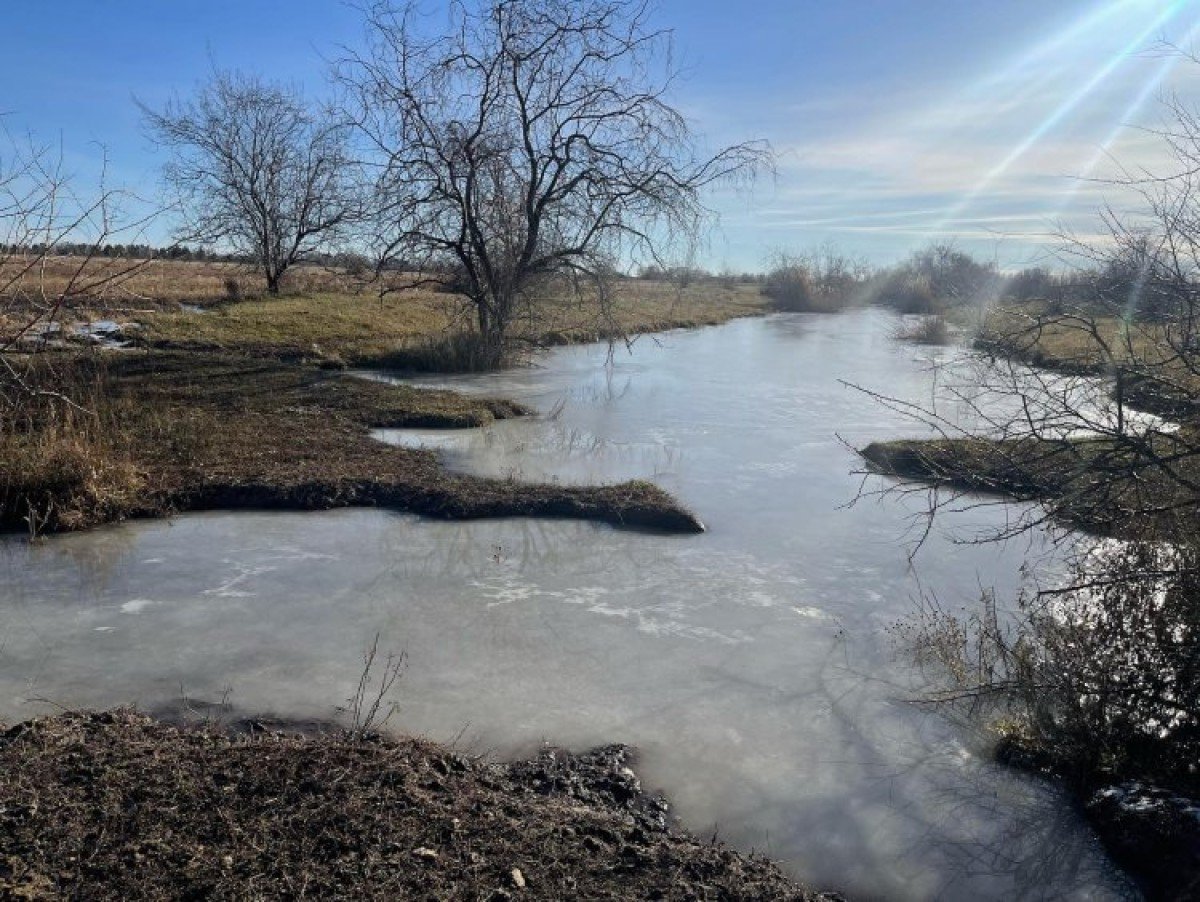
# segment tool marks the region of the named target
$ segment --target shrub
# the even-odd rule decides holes
[[[812,281],[807,269],[800,265],[793,264],[775,267],[767,276],[762,291],[779,309],[795,312],[811,311],[815,308]]]
[[[382,363],[388,368],[423,372],[468,373],[485,372],[496,369],[508,359],[509,349],[497,349],[476,331],[459,331],[436,337],[421,339],[391,353]]]
[[[904,315],[920,315],[925,316],[939,314],[944,308],[944,299],[937,297],[931,283],[927,278],[906,273],[899,273],[888,280],[881,296],[882,302]]]
[[[982,303],[999,295],[1004,281],[992,264],[981,263],[948,244],[935,244],[914,253],[903,263],[889,270],[882,276],[878,294],[880,302],[905,314],[936,314],[949,307]]]
[[[989,596],[979,613],[959,618],[930,607],[902,630],[921,662],[935,664],[942,688],[934,698],[967,704],[975,715],[983,713],[998,725],[1003,741],[1022,757],[1038,761],[1085,788],[1110,780],[1143,780],[1193,795],[1200,790],[1200,658],[1200,552],[1191,542],[1174,548],[1160,543],[1138,542],[1119,546],[1103,545],[1076,560],[1068,589],[1025,597],[1010,617],[1003,614]]]
[[[763,281],[762,293],[771,299],[779,309],[790,311],[832,312],[844,309],[865,297],[865,289],[872,277],[867,266],[840,253],[832,245],[824,245],[818,249],[799,255],[776,253],[772,268]]]
[[[900,340],[929,345],[944,345],[949,344],[951,339],[949,326],[944,316],[937,314],[923,315],[916,319],[903,322],[894,330],[893,337]]]

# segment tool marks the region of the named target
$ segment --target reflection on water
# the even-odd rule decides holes
[[[57,705],[166,704],[181,697],[230,701],[242,710],[322,718],[351,693],[365,643],[379,630],[382,648],[407,649],[410,661],[400,689],[400,727],[508,756],[548,739],[574,746],[621,740],[639,747],[645,781],[666,791],[689,826],[773,855],[811,883],[869,898],[1119,898],[1126,890],[1082,825],[1054,789],[991,765],[982,742],[911,706],[912,676],[893,656],[887,631],[922,589],[970,604],[980,583],[1012,593],[1027,545],[961,547],[939,530],[911,569],[903,534],[917,499],[844,506],[857,490],[856,461],[835,433],[854,444],[906,434],[912,426],[838,383],[841,377],[920,401],[931,392],[927,352],[891,342],[883,314],[841,317],[779,317],[669,335],[604,368],[605,349],[572,347],[547,355],[537,369],[440,381],[464,390],[514,398],[555,416],[497,424],[443,450],[455,466],[477,472],[575,480],[651,477],[693,506],[712,529],[699,537],[650,536],[582,523],[519,519],[450,524],[372,510],[311,514],[211,514],[60,537],[33,549],[15,540],[0,546],[0,716],[12,719]],[[939,527],[984,528],[1001,523],[1005,509],[995,505],[953,515]]]

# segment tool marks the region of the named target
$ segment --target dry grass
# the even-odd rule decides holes
[[[430,292],[416,292],[403,296],[377,297],[337,295],[290,296],[218,305],[205,312],[158,312],[139,318],[143,338],[149,346],[198,351],[217,351],[291,360],[341,359],[355,366],[420,338],[451,331],[455,316],[450,298]]]
[[[140,316],[143,338],[150,346],[194,350],[218,350],[280,359],[343,362],[349,365],[401,368],[471,368],[455,364],[461,355],[445,353],[446,346],[462,346],[460,336],[473,328],[472,319],[461,298],[429,290],[414,290],[386,296],[323,294],[259,299],[216,305],[205,312],[161,311]],[[608,311],[593,299],[569,303],[550,296],[533,307],[528,316],[515,324],[512,337],[518,346],[577,343],[668,329],[715,324],[737,317],[767,312],[756,286],[710,284],[679,289],[666,283],[623,281]]]
[[[1112,377],[1120,375],[1123,402],[1134,408],[1154,413],[1173,420],[1190,421],[1200,417],[1200,362],[1193,352],[1181,349],[1178,337],[1169,335],[1162,323],[1125,320],[1119,317],[1084,314],[1049,315],[1029,306],[995,310],[988,316],[976,338],[975,347],[990,353],[1019,360],[1030,365],[1069,373]]]
[[[276,733],[237,736],[211,731],[173,729],[126,710],[102,714],[69,714],[27,722],[0,734],[0,890],[5,898],[347,898],[473,900],[642,899],[807,900],[818,898],[784,876],[774,864],[668,829],[661,804],[645,795],[626,763],[629,751],[615,746],[576,758],[559,752],[511,766],[488,764],[422,741],[354,741],[336,734],[307,739]]]
[[[271,361],[192,354],[136,352],[116,355],[83,355],[69,367],[56,357],[36,364],[30,376],[49,390],[73,396],[73,403],[88,411],[81,423],[76,406],[52,406],[44,416],[12,418],[0,428],[0,473],[6,474],[0,508],[0,528],[25,528],[30,511],[37,512],[36,525],[47,530],[76,529],[124,517],[161,514],[176,510],[227,508],[321,509],[353,505],[382,506],[447,518],[527,515],[569,517],[686,531],[700,530],[699,522],[664,491],[641,481],[593,488],[530,484],[459,476],[446,472],[433,452],[386,446],[370,437],[371,427],[472,427],[524,412],[512,403],[390,385]]]
[[[70,530],[121,517],[138,508],[140,501],[146,494],[146,479],[119,441],[110,436],[98,436],[91,424],[64,422],[31,436],[0,438],[0,450],[5,472],[0,482],[0,526],[23,522],[33,535],[49,528]]]
[[[12,298],[43,295],[53,297],[63,293],[72,282],[98,285],[97,289],[76,299],[82,307],[101,312],[172,308],[182,303],[193,304],[217,303],[228,299],[227,283],[232,279],[237,282],[244,296],[251,297],[265,293],[265,280],[253,267],[235,263],[97,258],[87,262],[77,257],[50,257],[10,288]],[[286,279],[285,290],[289,292],[335,292],[352,294],[359,287],[355,280],[345,274],[317,266],[299,266]],[[20,266],[20,259],[0,264],[0,284],[7,284],[5,275]]]
[[[109,401],[104,394],[104,379],[95,368],[80,360],[57,359],[38,363],[37,372],[26,371],[29,391],[15,385],[0,410],[0,527],[10,527],[23,522],[33,535],[45,529],[77,529],[128,514],[150,493],[146,477],[133,460],[131,436],[127,426],[131,409],[126,403]]]
[[[428,287],[379,296],[377,290],[344,273],[313,266],[299,266],[287,276],[282,297],[266,297],[262,277],[241,264],[153,261],[126,278],[106,281],[101,278],[128,268],[130,261],[97,259],[88,266],[88,281],[104,282],[97,294],[71,298],[67,317],[78,319],[112,318],[141,324],[141,339],[155,347],[250,354],[280,359],[342,361],[357,366],[418,364],[437,361],[430,350],[475,327],[464,298]],[[756,285],[707,281],[684,286],[645,280],[619,280],[610,303],[602,306],[595,298],[565,300],[571,292],[550,290],[513,328],[516,346],[575,343],[669,329],[717,324],[736,317],[768,313],[768,304]],[[25,295],[52,296],[63,290],[81,263],[77,258],[51,258],[44,269],[31,274],[21,289]],[[26,302],[0,298],[0,308],[17,322]],[[241,298],[231,301],[226,283],[234,280]],[[204,312],[182,309],[181,305],[201,308]]]
[[[552,296],[534,308],[532,319],[522,325],[519,335],[549,344],[601,340],[619,337],[623,334],[635,334],[719,324],[738,317],[760,315],[770,312],[770,305],[757,284],[724,284],[718,281],[692,283],[684,288],[664,281],[628,280],[616,283],[611,304],[611,320],[606,323],[598,315],[598,307],[593,301],[566,305]]]
[[[1168,347],[1161,325],[1147,322],[1128,322],[1116,316],[1100,316],[1046,315],[1037,310],[1016,307],[995,309],[988,316],[979,332],[978,341],[980,346],[1010,354],[1034,365],[1052,369],[1079,372],[1101,371],[1115,365],[1162,364]]]

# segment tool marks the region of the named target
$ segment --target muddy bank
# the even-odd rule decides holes
[[[1067,787],[1111,858],[1131,875],[1148,898],[1154,900],[1188,900],[1200,898],[1200,801],[1183,793],[1158,787],[1145,780],[1119,780],[1112,774],[1090,774],[1066,767],[1050,752],[1007,737],[1000,741],[995,751],[996,760],[1022,771],[1060,782]]]
[[[372,382],[339,373],[239,357],[134,352],[41,362],[33,375],[54,391],[39,408],[26,412],[0,440],[0,528],[24,530],[32,519],[40,532],[74,530],[133,517],[161,516],[183,511],[234,508],[317,510],[349,506],[375,506],[451,519],[518,516],[563,517],[688,533],[704,530],[699,520],[666,492],[645,481],[587,488],[465,477],[448,473],[434,452],[387,446],[370,436],[373,428],[476,428],[500,419],[532,413],[512,402]],[[65,395],[70,405],[55,402]]]
[[[772,862],[687,835],[668,824],[666,803],[643,792],[625,747],[609,746],[578,757],[547,749],[532,761],[511,765],[490,764],[423,741],[352,740],[338,734],[307,738],[270,731],[245,734],[173,728],[127,710],[107,713],[72,713],[29,721],[6,730],[0,738],[0,892],[9,897],[82,896],[95,898],[284,896],[469,899],[646,899],[815,900],[824,898],[789,880]]]

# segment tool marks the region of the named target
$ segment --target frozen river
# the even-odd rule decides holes
[[[1012,597],[1022,561],[1043,551],[1041,541],[979,546],[955,544],[951,535],[998,526],[1010,512],[998,505],[945,515],[910,567],[916,497],[851,502],[863,481],[850,446],[913,434],[914,425],[838,382],[841,377],[914,402],[931,398],[930,350],[893,342],[888,315],[869,311],[841,316],[779,316],[639,340],[632,355],[595,346],[558,349],[530,369],[425,382],[524,401],[546,415],[470,432],[389,438],[437,445],[454,468],[494,475],[582,482],[647,477],[681,497],[710,528],[702,536],[664,536],[567,521],[506,520],[447,523],[368,509],[311,514],[207,514],[128,524],[28,545],[17,537],[0,541],[0,717],[11,721],[59,707],[135,704],[150,710],[224,698],[240,711],[326,717],[351,693],[369,639],[408,656],[394,727],[504,756],[525,753],[544,740],[578,748],[617,740],[638,747],[644,782],[667,793],[687,827],[772,855],[810,884],[861,898],[1119,898],[1129,891],[1063,797],[1052,787],[990,763],[983,741],[913,705],[915,678],[888,630],[924,590],[953,605],[974,603],[982,585]]]

